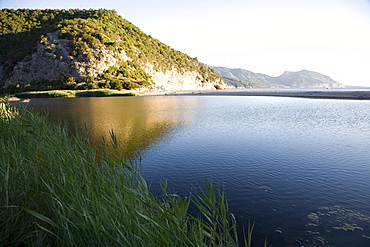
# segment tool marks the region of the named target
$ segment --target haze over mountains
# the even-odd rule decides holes
[[[306,70],[302,70],[297,72],[293,72],[287,71],[281,75],[277,77],[273,77],[265,74],[257,73],[252,72],[244,69],[237,68],[233,69],[222,67],[211,66],[215,71],[224,77],[224,81],[237,87],[276,87],[309,88],[313,88],[344,87],[344,85],[332,79],[328,76],[315,72]]]

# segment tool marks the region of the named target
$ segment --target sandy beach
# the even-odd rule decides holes
[[[290,89],[286,90],[282,89],[265,89],[259,90],[257,89],[233,90],[227,89],[229,90],[195,90],[173,91],[149,91],[137,92],[145,96],[164,95],[193,95],[216,96],[263,96],[286,97],[296,97],[311,98],[334,99],[347,99],[366,100],[370,100],[370,91],[358,90],[350,90],[342,89],[338,90],[332,89],[305,90],[298,90]]]

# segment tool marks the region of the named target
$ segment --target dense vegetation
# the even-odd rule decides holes
[[[185,198],[169,193],[164,184],[163,194],[155,197],[149,190],[145,181],[134,164],[124,163],[117,148],[117,141],[113,132],[111,133],[110,148],[106,145],[99,149],[94,148],[80,135],[71,135],[62,126],[51,126],[45,117],[37,115],[23,109],[17,110],[4,103],[0,103],[0,222],[0,246],[239,246],[235,220],[228,210],[228,206],[224,194],[213,189],[210,182],[206,189]],[[198,215],[190,215],[188,211],[191,203],[198,209]],[[245,246],[251,246],[246,240]]]
[[[0,11],[0,62],[6,64],[5,69],[9,72],[16,63],[21,61],[29,56],[34,50],[38,41],[45,42],[44,37],[46,33],[55,31],[57,23],[65,19],[84,18],[88,18],[89,12],[74,10],[39,10],[21,9],[17,10],[9,9],[4,9]]]
[[[97,90],[59,90],[41,91],[21,92],[15,93],[15,96],[19,98],[51,98],[72,97],[102,97],[123,96],[139,96],[139,94],[137,94],[129,92],[121,92],[116,90],[102,89],[104,90],[99,89]]]
[[[0,13],[0,64],[3,64],[3,71],[7,77],[17,63],[29,59],[39,41],[52,51],[55,44],[49,44],[45,34],[58,31],[60,36],[70,40],[70,59],[78,58],[88,62],[94,50],[104,49],[114,51],[124,51],[133,60],[127,61],[122,61],[117,67],[111,68],[99,75],[85,75],[85,81],[90,83],[90,88],[113,88],[117,89],[139,87],[151,84],[150,76],[143,69],[143,65],[150,64],[158,71],[163,71],[175,68],[179,71],[195,71],[200,73],[204,83],[221,77],[214,70],[183,53],[175,50],[146,34],[128,21],[119,16],[114,10],[61,10],[3,9]],[[29,82],[28,89],[40,90],[36,86],[41,83],[45,90],[45,84],[50,84],[45,77],[46,82]],[[54,89],[65,86],[66,81],[61,82],[54,82]],[[60,57],[55,53],[56,58],[65,59]]]

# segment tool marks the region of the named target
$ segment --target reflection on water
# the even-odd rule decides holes
[[[102,135],[107,137],[111,128],[115,131],[129,159],[138,149],[141,155],[143,172],[153,192],[160,191],[160,182],[167,179],[169,188],[178,194],[187,196],[192,186],[204,185],[204,178],[211,178],[221,184],[226,191],[230,207],[239,225],[247,225],[249,220],[255,221],[254,244],[261,247],[266,239],[274,246],[346,246],[370,246],[370,154],[370,101],[302,99],[295,98],[253,97],[194,96],[167,96],[124,98],[83,98],[55,100],[31,100],[30,104],[39,110],[48,109],[51,118],[75,122],[81,127],[85,121],[93,141],[99,144]]]
[[[75,122],[80,128],[86,124],[90,140],[95,144],[99,146],[102,142],[102,137],[109,141],[109,132],[113,130],[119,141],[119,146],[128,160],[138,156],[142,156],[146,150],[153,148],[158,142],[163,142],[170,137],[172,133],[184,123],[192,121],[195,117],[184,110],[184,104],[189,108],[195,108],[198,101],[190,100],[186,100],[186,98],[172,98],[169,100],[162,97],[132,97],[126,98],[118,97],[116,98],[84,98],[62,99],[35,99],[30,102],[29,106],[38,111],[47,111],[51,120],[55,122],[60,121],[68,121],[70,128]]]

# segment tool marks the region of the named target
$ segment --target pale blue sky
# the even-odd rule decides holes
[[[370,86],[370,0],[186,0],[98,0],[64,0],[60,1],[40,0],[0,0],[0,8],[56,8],[115,9],[124,18],[128,20],[145,32],[174,48],[183,52],[207,64],[232,68],[241,68],[277,77],[285,71],[296,71],[304,69],[316,71],[327,75],[338,81],[347,85],[355,85]]]

